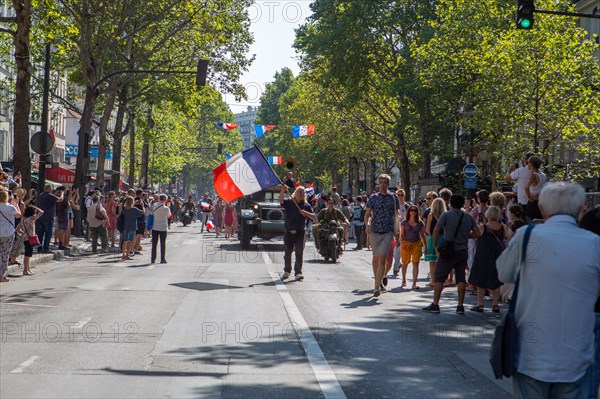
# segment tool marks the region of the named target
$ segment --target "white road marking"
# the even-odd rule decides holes
[[[30,358],[20,364],[19,367],[16,368],[9,372],[12,373],[23,373],[24,369],[32,365],[35,360],[39,359],[39,356],[31,356]]]
[[[86,317],[81,320],[74,325],[73,328],[77,329],[81,329],[82,328],[88,323],[92,320],[92,317]]]
[[[125,290],[123,291],[128,290],[131,288],[127,287],[123,287],[122,290]]]
[[[264,250],[264,246],[262,245],[258,245],[259,249],[261,252],[262,257],[265,263],[267,264],[271,264],[273,263],[267,251]]]
[[[35,307],[50,308],[56,308],[57,306],[48,305],[44,305],[26,304],[22,303],[6,302],[0,302],[1,305],[6,305],[25,306]]]
[[[273,280],[282,300],[291,322],[294,327],[306,354],[325,399],[345,399],[346,397],[336,377],[324,356],[308,325],[284,284],[282,282],[278,273],[270,273]]]

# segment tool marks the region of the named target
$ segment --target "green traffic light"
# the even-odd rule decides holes
[[[526,18],[522,18],[519,22],[519,26],[520,24],[521,28],[526,29],[530,28],[531,24],[531,20]]]

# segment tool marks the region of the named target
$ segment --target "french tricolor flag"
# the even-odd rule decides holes
[[[214,219],[210,218],[212,219],[207,220],[206,225],[207,229],[210,230],[214,229]]]
[[[231,201],[276,185],[282,183],[273,171],[267,160],[258,148],[255,146],[233,156],[228,160],[213,170],[214,180],[214,186],[217,193],[224,201]]]
[[[276,128],[278,126],[274,125],[254,125],[256,136],[258,138],[262,137],[266,132]]]
[[[315,125],[303,125],[301,126],[292,126],[292,129],[293,137],[296,138],[300,137],[314,134]]]
[[[203,200],[201,200],[200,204],[202,209],[207,211],[210,210],[210,206],[211,206],[207,201]]]
[[[280,156],[269,156],[268,159],[269,164],[274,165],[278,165],[282,163],[282,157]]]
[[[313,195],[314,193],[314,181],[310,186],[306,187],[305,191],[307,196]]]
[[[234,123],[230,123],[216,122],[215,125],[217,127],[226,130],[230,130],[234,129],[238,127],[238,124]]]

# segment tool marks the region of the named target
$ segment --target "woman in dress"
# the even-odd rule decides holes
[[[224,222],[226,230],[226,239],[228,240],[232,237],[233,233],[234,214],[235,210],[233,203],[229,202],[225,204],[225,207]]]
[[[435,247],[433,244],[433,231],[440,217],[446,210],[445,202],[440,197],[433,200],[431,206],[431,210],[427,218],[425,231],[428,234],[427,239],[427,247],[425,256],[425,260],[429,262],[430,273],[430,281],[427,286],[434,287],[434,278],[436,262],[438,261],[438,257],[435,251]],[[443,242],[443,231],[440,231],[438,239],[438,246]]]
[[[492,292],[492,311],[499,314],[499,308],[498,303],[500,296],[500,288],[503,283],[499,281],[496,266],[496,260],[500,255],[504,248],[504,244],[506,236],[506,226],[500,223],[501,211],[497,206],[491,206],[486,212],[486,217],[488,222],[480,227],[481,235],[478,240],[472,269],[469,278],[469,283],[477,287],[477,305],[470,309],[476,312],[484,312],[484,305],[483,302],[486,288]]]
[[[7,277],[8,271],[8,266],[10,253],[15,236],[15,228],[14,221],[16,217],[21,217],[20,210],[14,205],[18,204],[18,199],[12,198],[9,204],[9,196],[7,191],[1,189],[0,194],[0,282],[6,282],[10,281]]]
[[[216,236],[217,238],[223,229],[224,221],[225,205],[223,200],[219,197],[216,201],[213,210],[214,224],[215,226]]]
[[[108,230],[108,237],[110,241],[110,247],[115,249],[115,232],[117,225],[117,203],[115,199],[116,195],[115,191],[110,191],[107,196],[106,205],[105,209],[108,216],[107,228]]]

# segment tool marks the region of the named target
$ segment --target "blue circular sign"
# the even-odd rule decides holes
[[[476,165],[472,163],[468,163],[464,166],[463,171],[463,175],[468,178],[472,178],[476,177],[478,173],[478,169]]]

